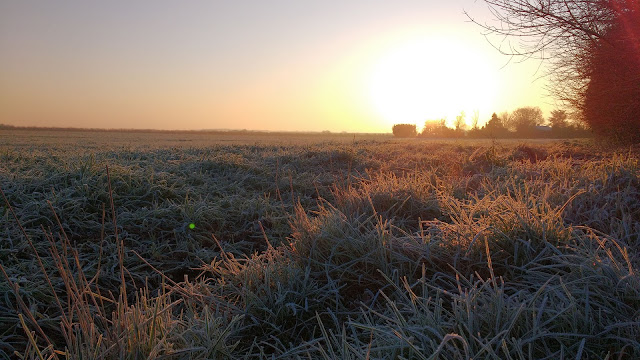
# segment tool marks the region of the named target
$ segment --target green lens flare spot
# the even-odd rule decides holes
[[[195,228],[195,224],[194,223],[190,223],[189,225],[189,229],[193,230]]]

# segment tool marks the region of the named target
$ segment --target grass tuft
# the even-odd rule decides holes
[[[0,146],[0,239],[0,292],[0,358],[43,359],[184,359],[568,359],[591,358],[630,359],[640,357],[640,188],[637,150],[600,149],[583,142],[518,143],[514,142],[446,142],[401,140],[281,141],[199,145],[202,139],[163,140],[141,139],[123,146],[124,136],[112,145],[97,146],[99,139],[84,148],[66,142],[38,143],[18,138]]]

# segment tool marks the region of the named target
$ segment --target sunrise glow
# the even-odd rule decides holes
[[[403,2],[395,3],[362,1],[285,4],[276,5],[258,2],[248,6],[215,2],[174,3],[165,0],[136,2],[135,7],[121,1],[91,3],[71,0],[53,6],[48,1],[4,3],[0,9],[0,54],[0,124],[23,126],[155,129],[238,129],[288,131],[389,132],[395,123],[413,123],[421,127],[425,120],[446,118],[450,125],[463,110],[469,123],[476,112],[482,125],[493,113],[523,106],[544,106],[542,81],[535,83],[537,63],[503,65],[509,60],[496,51],[466,17],[462,11],[475,8],[474,2]],[[474,11],[480,17],[482,8]]]
[[[414,39],[400,43],[383,54],[372,69],[369,92],[372,106],[380,113],[389,124],[402,123],[414,123],[419,125],[429,119],[452,119],[463,110],[469,115],[474,111],[488,112],[494,106],[497,88],[496,79],[491,77],[492,68],[480,52],[474,52],[470,45],[452,37],[441,36]]]

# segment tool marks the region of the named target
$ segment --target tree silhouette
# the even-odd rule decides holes
[[[464,111],[461,111],[459,115],[457,116],[455,121],[454,124],[455,131],[457,136],[460,137],[464,135],[464,131],[467,126],[466,121],[466,115]]]
[[[635,9],[618,14],[613,23],[608,28],[603,39],[591,45],[587,68],[590,80],[586,88],[583,107],[584,119],[596,133],[623,142],[640,142],[640,5],[637,0]]]
[[[439,137],[448,138],[459,137],[460,135],[456,130],[447,126],[445,118],[438,120],[426,120],[422,132],[420,135],[422,137]]]
[[[507,111],[502,111],[498,117],[500,120],[504,128],[510,131],[515,131],[515,127],[512,120],[512,115]]]
[[[552,128],[552,129],[556,130],[565,128],[568,126],[567,121],[568,116],[565,110],[553,110],[551,113],[551,117],[549,118],[549,122]]]
[[[497,25],[477,22],[468,15],[476,23],[492,34],[501,37],[496,46],[503,54],[541,59],[550,65],[548,75],[552,81],[549,90],[557,99],[582,112],[585,121],[599,134],[618,137],[626,136],[627,140],[640,141],[640,135],[629,137],[629,133],[639,134],[640,100],[640,5],[638,0],[484,0],[497,20]],[[518,40],[516,44],[506,40]]]
[[[417,135],[416,126],[415,124],[397,124],[392,127],[392,131],[395,137],[414,137]]]
[[[506,137],[509,133],[509,132],[501,120],[496,113],[493,113],[491,118],[485,125],[482,130],[485,136],[488,136],[493,138],[502,137]]]
[[[523,107],[515,110],[512,114],[512,120],[514,124],[517,135],[523,136],[521,135],[527,136],[533,134],[536,126],[544,123],[544,118],[541,109],[538,107]]]
[[[480,116],[479,115],[479,110],[474,110],[472,118],[471,117],[472,122],[471,129],[476,130],[480,127],[479,126],[478,124]]]
[[[500,120],[495,112],[492,115],[491,119],[486,123],[485,128],[492,129],[500,128],[504,128],[504,127],[501,120]]]

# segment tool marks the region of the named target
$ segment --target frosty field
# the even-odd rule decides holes
[[[492,141],[397,139],[382,135],[322,134],[61,132],[12,130],[0,132],[0,265],[0,358],[141,359],[145,358],[230,359],[631,359],[640,357],[640,148],[610,148],[587,141]]]

